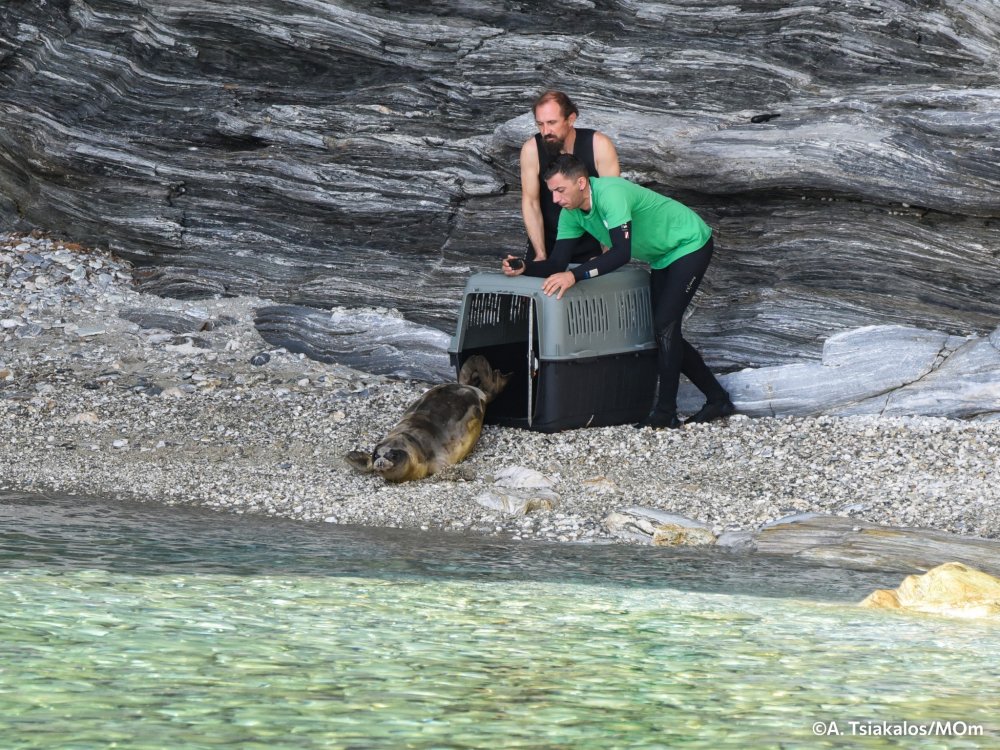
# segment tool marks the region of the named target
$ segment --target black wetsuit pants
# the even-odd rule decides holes
[[[711,238],[701,248],[680,258],[664,268],[651,270],[650,286],[654,333],[659,348],[658,359],[659,393],[656,406],[656,412],[675,414],[680,373],[684,375],[712,402],[728,398],[728,394],[708,368],[700,354],[682,337],[681,328],[683,314],[698,288],[711,260],[714,244]]]

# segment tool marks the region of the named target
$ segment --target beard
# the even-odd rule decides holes
[[[557,139],[553,137],[543,137],[542,140],[547,153],[551,157],[556,157],[561,153],[565,140],[563,139]]]

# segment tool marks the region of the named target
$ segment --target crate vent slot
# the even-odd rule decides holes
[[[569,336],[584,336],[608,332],[610,323],[605,298],[586,298],[569,300],[566,319]]]
[[[523,296],[495,293],[471,294],[468,315],[468,321],[471,326],[480,327],[503,326],[510,323],[517,324],[527,321],[529,299]]]
[[[648,291],[644,289],[633,289],[616,294],[619,310],[619,330],[638,330],[651,327],[651,310]]]

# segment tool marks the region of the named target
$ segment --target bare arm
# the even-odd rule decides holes
[[[605,134],[596,131],[593,138],[593,144],[595,164],[599,177],[620,176],[620,167],[617,153],[613,143]]]
[[[520,156],[521,184],[522,200],[521,198],[522,217],[529,240],[534,253],[534,260],[544,260],[546,256],[544,226],[541,205],[541,193],[539,179],[539,163],[537,147],[533,137],[522,145]]]

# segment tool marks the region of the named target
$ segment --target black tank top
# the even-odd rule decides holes
[[[553,159],[546,148],[540,133],[534,135],[539,159],[539,175],[541,207],[544,227],[546,252],[551,252],[556,240],[559,214],[562,209],[553,201],[552,194],[541,177]],[[576,128],[576,135],[572,154],[586,166],[590,176],[597,177],[598,173],[595,162],[593,141],[594,129]],[[585,248],[575,254],[572,262],[578,263],[593,257],[601,251],[599,243],[588,235],[585,239],[588,240]]]

